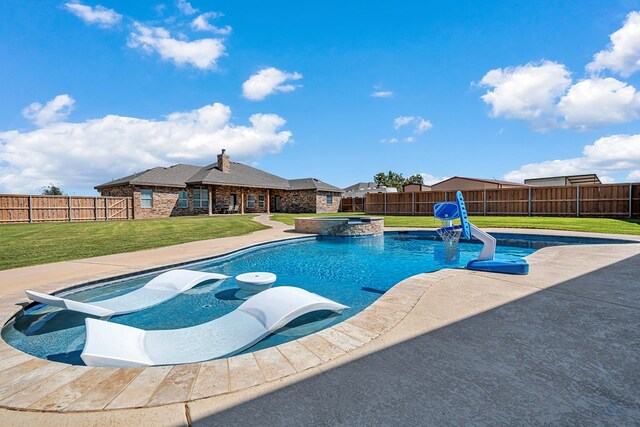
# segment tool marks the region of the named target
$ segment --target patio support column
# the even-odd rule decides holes
[[[244,190],[241,190],[241,202],[240,213],[243,214],[244,214]]]
[[[208,186],[208,197],[209,201],[208,206],[208,213],[210,217],[213,213],[213,199],[212,194],[213,196],[212,186]]]
[[[266,204],[266,213],[269,214],[270,214],[270,189],[267,189]]]

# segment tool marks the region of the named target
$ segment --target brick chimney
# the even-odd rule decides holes
[[[229,173],[230,171],[230,160],[229,156],[225,154],[226,149],[222,149],[222,150],[221,154],[218,154],[217,159],[217,165],[218,169],[224,173]]]

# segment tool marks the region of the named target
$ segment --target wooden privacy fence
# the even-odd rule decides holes
[[[350,198],[341,198],[340,212],[365,212],[365,200],[367,200],[363,197],[352,197]]]
[[[0,195],[0,223],[56,222],[122,220],[133,219],[133,208],[132,197],[104,197],[70,196],[17,195]]]
[[[557,216],[630,217],[640,216],[640,183],[629,183],[627,184],[611,184],[549,187],[526,187],[462,191],[469,215]],[[366,195],[365,212],[369,214],[402,215],[433,215],[433,208],[436,203],[455,200],[455,191],[431,191],[427,192],[403,193],[370,193]]]

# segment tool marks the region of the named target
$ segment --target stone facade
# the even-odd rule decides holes
[[[212,207],[212,213],[220,213],[230,205],[231,195],[236,194],[236,204],[244,206],[244,213],[264,213],[271,212],[294,213],[338,213],[341,197],[340,193],[335,193],[310,190],[282,190],[229,186],[223,186],[176,188],[155,186],[151,187],[127,185],[122,185],[101,189],[101,196],[133,197],[134,218],[138,219],[209,214],[209,206],[196,208],[194,201],[194,190],[198,188],[206,188],[209,193],[209,200],[213,202]],[[141,197],[141,190],[152,190],[152,208],[142,208]],[[179,191],[188,191],[188,208],[178,208]],[[248,206],[249,195],[254,196],[255,203],[253,208]],[[332,195],[332,203],[327,205],[327,195]],[[261,207],[261,196],[264,202]]]
[[[156,186],[152,187],[134,186],[126,185],[128,186],[119,186],[102,189],[101,196],[119,196],[132,197],[133,201],[134,219],[160,218],[172,216],[192,215],[199,213],[205,213],[209,211],[205,208],[202,212],[198,212],[192,208],[193,193],[191,189],[182,189],[170,187],[160,187]],[[152,190],[152,207],[143,209],[141,199],[141,190],[148,190]],[[179,191],[188,191],[189,197],[189,207],[185,208],[178,208]]]
[[[272,190],[272,212],[293,213],[316,213],[316,192],[313,190]],[[280,197],[279,209],[277,209],[276,197]]]
[[[319,213],[338,213],[341,201],[341,193],[329,192],[318,191],[316,194],[316,208],[314,212]],[[331,204],[327,204],[327,196],[331,196],[332,202]]]
[[[231,195],[236,194],[236,204],[241,205],[243,197],[244,199],[244,213],[266,213],[269,201],[269,194],[270,190],[265,189],[241,187],[229,186],[214,186],[213,189],[215,202],[213,206],[217,208],[230,205]],[[252,208],[248,206],[249,195],[254,196],[254,207]],[[263,205],[260,207],[260,198],[263,197]]]

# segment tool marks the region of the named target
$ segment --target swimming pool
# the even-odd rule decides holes
[[[460,259],[445,263],[442,244],[433,231],[416,232],[393,232],[382,235],[352,238],[311,237],[264,245],[213,259],[190,264],[180,267],[221,273],[233,276],[250,271],[269,271],[278,275],[276,286],[288,285],[300,287],[352,307],[339,315],[322,312],[302,317],[244,352],[249,352],[279,344],[322,329],[354,315],[371,304],[383,293],[402,280],[419,273],[463,266],[479,254],[480,244],[460,241]],[[85,338],[85,315],[37,304],[25,309],[24,315],[9,323],[2,331],[2,337],[11,345],[34,356],[71,364],[82,364],[80,357]],[[156,307],[122,316],[112,317],[110,321],[144,329],[165,329],[182,328],[203,323],[231,312],[243,302],[244,297],[232,280],[228,280],[218,288],[204,284]],[[627,241],[607,239],[590,239],[514,234],[493,234],[498,240],[497,259],[512,259],[526,256],[545,246],[570,244],[623,243]],[[120,295],[136,289],[161,272],[156,272],[87,285],[67,291],[63,294],[79,301],[94,301]]]

